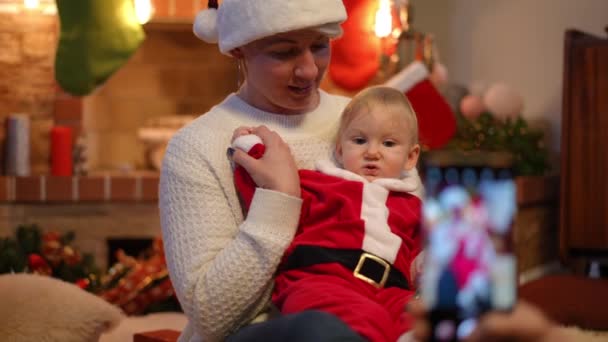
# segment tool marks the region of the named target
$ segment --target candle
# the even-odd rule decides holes
[[[51,174],[54,176],[72,176],[72,128],[65,126],[54,126],[51,131]]]
[[[18,114],[13,114],[8,117],[6,123],[7,127],[6,148],[6,174],[16,176],[28,176],[30,173],[30,123],[28,115]]]

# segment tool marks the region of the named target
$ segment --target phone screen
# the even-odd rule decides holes
[[[511,239],[513,221],[516,210],[516,190],[511,169],[511,160],[508,156],[497,154],[456,155],[444,154],[431,154],[424,159],[423,173],[426,195],[423,207],[423,223],[426,239],[425,261],[420,285],[422,297],[429,311],[429,318],[432,328],[430,341],[462,341],[475,329],[479,316],[490,310],[510,310],[516,302],[516,263]]]

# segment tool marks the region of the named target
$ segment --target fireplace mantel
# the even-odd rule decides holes
[[[155,172],[142,171],[125,174],[117,173],[100,173],[87,176],[61,177],[44,175],[23,177],[0,176],[0,203],[25,203],[29,204],[56,203],[75,203],[82,202],[86,203],[101,202],[156,202],[158,198],[158,185],[159,175]]]

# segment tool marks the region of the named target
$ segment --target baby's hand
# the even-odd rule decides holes
[[[240,126],[234,130],[231,140],[231,144],[235,139],[241,136],[248,135],[253,133],[253,127]]]

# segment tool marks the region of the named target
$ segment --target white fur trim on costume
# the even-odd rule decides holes
[[[217,15],[217,9],[211,8],[200,11],[197,15],[194,20],[193,31],[196,37],[208,43],[214,44],[218,42]]]
[[[422,198],[424,194],[424,189],[416,168],[411,169],[413,170],[403,172],[400,179],[384,178],[374,180],[371,182],[391,191],[409,193],[419,198]],[[337,166],[330,160],[320,160],[315,163],[315,166],[318,171],[325,174],[352,181],[359,181],[365,183],[370,183],[364,177]]]
[[[365,178],[359,175],[345,169],[339,167],[329,160],[320,160],[315,163],[316,169],[321,173],[352,181],[358,181],[366,183],[369,182]]]
[[[403,172],[400,179],[384,178],[372,181],[377,184],[381,185],[389,190],[399,192],[406,192],[411,194],[421,199],[423,198],[424,193],[424,189],[420,178],[417,169],[413,168],[412,170]]]
[[[419,82],[429,77],[429,72],[425,65],[422,62],[416,61],[410,64],[405,68],[386,81],[384,85],[395,88],[405,93],[415,86]]]
[[[237,148],[244,151],[245,152],[249,152],[254,145],[259,144],[263,144],[263,143],[260,137],[254,134],[250,134],[246,135],[243,135],[238,137],[232,142],[232,146],[233,148]]]
[[[320,26],[330,23],[339,24],[346,20],[347,14],[342,0],[224,0],[217,10],[217,21],[216,25],[220,50],[223,54],[230,55],[230,51],[258,39],[279,33]],[[198,14],[194,26],[196,32],[206,32],[205,30],[198,31],[197,27],[207,27],[207,25],[200,25]]]
[[[365,233],[362,245],[362,249],[380,257],[392,264],[394,264],[397,255],[402,242],[401,238],[392,232],[388,222],[389,211],[386,206],[386,202],[390,191],[379,184],[372,182],[366,182],[363,186],[362,202],[361,207],[361,218],[365,223]]]

